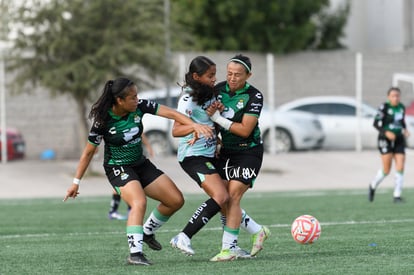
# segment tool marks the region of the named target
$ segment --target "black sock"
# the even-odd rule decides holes
[[[121,196],[117,194],[113,194],[112,199],[110,205],[110,211],[109,211],[110,213],[115,212],[117,211],[121,200]]]
[[[201,205],[198,208],[194,213],[185,227],[182,232],[184,233],[191,239],[193,235],[194,235],[206,224],[207,224],[210,219],[211,218],[221,210],[220,206],[216,203],[214,199],[210,198]]]
[[[142,252],[136,252],[134,253],[130,253],[130,255],[131,257],[136,256],[142,255]]]

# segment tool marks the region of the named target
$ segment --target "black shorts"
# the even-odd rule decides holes
[[[402,134],[397,136],[395,141],[392,141],[388,139],[384,136],[383,135],[379,135],[378,140],[378,149],[380,153],[380,154],[397,153],[401,154],[405,154],[405,138]]]
[[[233,151],[222,149],[220,152],[219,158],[216,165],[216,169],[222,178],[228,180],[237,180],[241,182],[246,185],[252,187],[257,177],[261,167],[263,159],[263,145],[259,145],[252,148],[240,151]]]
[[[114,188],[115,190],[119,191],[119,187],[121,187],[125,185],[132,180],[136,180],[140,182],[142,187],[144,188],[164,173],[160,170],[149,160],[145,159],[142,163],[136,165],[126,166],[104,166],[105,172],[108,179],[110,183]]]
[[[215,167],[215,159],[202,156],[194,156],[190,157],[187,157],[183,159],[180,163],[180,165],[185,172],[201,186],[202,182],[205,180],[204,175],[209,175],[213,174],[218,173]]]

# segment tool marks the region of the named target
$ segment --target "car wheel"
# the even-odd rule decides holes
[[[146,132],[145,135],[146,135],[153,150],[155,156],[164,156],[171,155],[172,151],[171,145],[170,144],[165,133],[157,131],[152,131],[154,132]]]
[[[283,153],[291,151],[294,149],[293,141],[291,136],[289,132],[285,129],[277,128],[276,131],[276,138],[275,142],[276,150],[277,153]],[[270,152],[270,135],[269,131],[266,131],[266,132],[263,139],[264,147],[265,152]]]

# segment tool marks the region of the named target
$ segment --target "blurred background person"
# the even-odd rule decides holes
[[[378,170],[376,175],[369,185],[369,191],[368,198],[371,203],[374,200],[375,190],[383,180],[390,172],[393,159],[395,163],[395,184],[393,194],[393,201],[396,203],[402,202],[401,196],[403,187],[404,177],[405,155],[405,149],[406,145],[405,138],[409,136],[409,133],[406,128],[405,117],[405,106],[400,102],[401,96],[401,92],[399,88],[395,87],[391,87],[387,93],[387,101],[380,106],[374,120],[374,127],[379,131],[378,138],[378,149],[380,153],[382,164],[382,168]]]

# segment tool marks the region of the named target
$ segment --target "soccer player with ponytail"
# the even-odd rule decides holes
[[[79,188],[80,182],[92,159],[99,145],[105,141],[103,166],[107,177],[113,188],[130,207],[126,228],[127,241],[129,249],[128,263],[134,265],[151,265],[143,253],[143,242],[147,243],[152,249],[161,250],[161,245],[154,239],[154,232],[166,222],[184,203],[183,195],[172,180],[160,170],[148,159],[143,155],[142,140],[143,127],[141,118],[147,113],[173,119],[188,127],[188,132],[195,132],[197,136],[211,137],[212,131],[208,126],[196,124],[186,116],[172,109],[153,101],[138,99],[137,86],[130,80],[126,78],[118,78],[106,82],[101,96],[92,107],[89,116],[93,121],[86,145],[82,154],[73,180],[64,197],[64,202],[69,198],[76,198],[79,194]],[[160,202],[158,206],[151,212],[146,222],[143,223],[147,202],[146,196]]]

